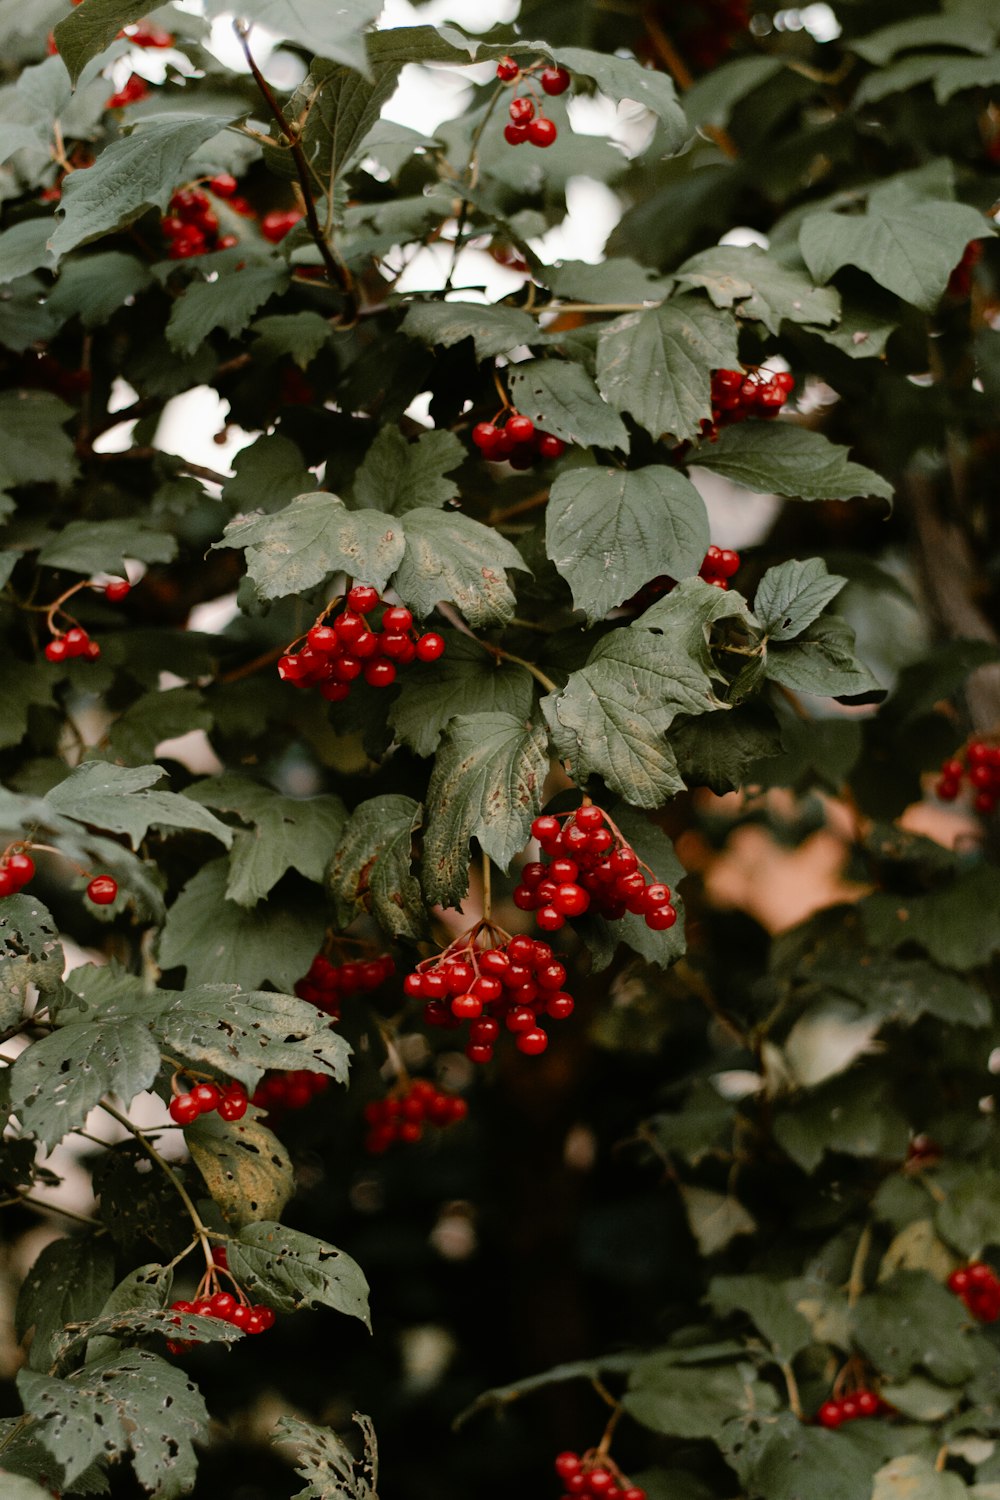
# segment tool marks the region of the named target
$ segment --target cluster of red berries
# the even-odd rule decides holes
[[[947,1283],[950,1290],[958,1296],[977,1320],[984,1323],[992,1323],[1000,1319],[1000,1281],[990,1266],[982,1262],[972,1262],[967,1267],[952,1272]]]
[[[238,1120],[245,1115],[249,1102],[245,1088],[241,1083],[234,1081],[226,1085],[225,1089],[214,1083],[208,1082],[196,1084],[190,1091],[175,1094],[169,1105],[169,1113],[173,1121],[182,1126],[190,1125],[201,1115],[217,1111],[221,1119],[228,1122]]]
[[[35,862],[24,848],[13,846],[0,857],[0,898],[19,893],[33,878],[36,872]],[[103,875],[91,878],[86,888],[86,896],[95,905],[111,905],[118,895],[118,885],[112,876]]]
[[[976,811],[984,815],[992,813],[1000,797],[1000,746],[990,746],[977,739],[972,739],[958,756],[945,760],[940,767],[940,774],[934,790],[942,801],[955,801],[961,792],[964,778],[974,793],[973,805]]]
[[[945,291],[949,297],[963,300],[968,298],[971,291],[973,271],[982,258],[984,247],[983,240],[973,240],[968,243],[959,262],[952,271]]]
[[[369,1101],[364,1107],[363,1118],[368,1128],[365,1139],[365,1149],[371,1154],[383,1154],[393,1143],[414,1144],[421,1139],[425,1123],[442,1129],[465,1118],[468,1112],[468,1105],[464,1098],[439,1089],[427,1079],[414,1079],[408,1086],[380,1100]]]
[[[729,580],[740,568],[740,555],[731,549],[721,549],[712,544],[708,549],[699,571],[699,577],[706,582],[723,590],[728,590]]]
[[[300,998],[312,1004],[335,1020],[340,1018],[343,1001],[376,989],[395,973],[395,965],[391,955],[383,954],[371,958],[337,964],[320,952],[313,960],[305,977],[296,982],[293,992]]]
[[[565,453],[565,443],[556,436],[539,431],[530,417],[511,410],[503,426],[494,421],[477,423],[472,430],[472,440],[484,459],[493,462],[508,461],[514,469],[522,470],[532,467],[537,459],[556,460]]]
[[[193,1302],[179,1300],[170,1304],[170,1310],[181,1314],[213,1317],[233,1325],[249,1335],[257,1335],[269,1330],[276,1321],[274,1310],[265,1305],[253,1305],[239,1299],[232,1293],[219,1291]],[[197,1346],[197,1340],[171,1340],[166,1341],[168,1350],[171,1354],[184,1353]],[[178,1317],[171,1321],[179,1325],[182,1320]]]
[[[252,1097],[253,1105],[267,1111],[269,1115],[279,1115],[287,1111],[297,1111],[306,1108],[313,1098],[328,1089],[330,1081],[328,1075],[304,1070],[268,1072],[257,1087]]]
[[[361,677],[373,688],[386,688],[394,682],[398,668],[415,660],[427,663],[438,660],[446,649],[443,637],[433,632],[416,635],[410,610],[402,606],[385,606],[379,626],[367,619],[382,601],[376,588],[357,584],[348,591],[341,611],[328,624],[324,615],[305,636],[305,645],[294,655],[290,649],[278,660],[278,676],[298,687],[318,686],[322,696],[332,703],[347,699],[352,682]]]
[[[195,187],[177,189],[171,197],[168,214],[161,219],[160,228],[169,245],[168,252],[169,259],[187,259],[213,251],[231,248],[239,242],[234,234],[219,234],[219,221],[207,193]],[[248,203],[236,196],[238,183],[230,173],[219,173],[206,182],[210,192],[222,200],[228,200],[236,212],[253,213]]]
[[[565,1493],[562,1500],[578,1497],[582,1500],[646,1500],[646,1491],[640,1487],[629,1484],[610,1460],[566,1451],[558,1455],[554,1465],[557,1476],[562,1482]]]
[[[547,1050],[548,1036],[540,1023],[542,1015],[557,1021],[570,1017],[575,1003],[563,989],[567,972],[548,944],[525,936],[512,937],[488,921],[482,921],[433,958],[425,960],[403,981],[406,996],[424,1001],[424,1020],[429,1026],[455,1029],[468,1022],[467,1059],[481,1065],[490,1061],[503,1024],[513,1034],[518,1051],[531,1057]]]
[[[509,120],[503,131],[504,139],[512,146],[528,143],[544,148],[550,146],[558,135],[556,124],[541,112],[542,101],[532,97],[530,93],[515,95],[509,106]],[[547,66],[538,73],[538,80],[545,95],[558,96],[565,92],[569,86],[571,79],[567,70],[557,66]],[[535,73],[535,68],[525,71],[511,57],[503,57],[497,65],[496,76],[503,84],[519,82]]]
[[[863,1388],[847,1396],[826,1401],[819,1408],[816,1419],[819,1425],[831,1429],[839,1428],[843,1423],[865,1417],[877,1416],[893,1410],[874,1392]]]
[[[761,369],[743,370],[719,369],[712,372],[711,381],[712,418],[702,420],[701,427],[703,436],[713,440],[717,437],[720,428],[742,422],[751,417],[764,418],[776,417],[786,402],[795,384],[794,376],[788,372],[772,372]]]
[[[260,221],[260,227],[261,233],[265,239],[274,244],[280,243],[303,217],[303,211],[296,209],[273,210],[265,214]]]
[[[101,654],[100,644],[90,638],[87,631],[81,627],[75,626],[67,631],[54,635],[44,648],[44,655],[49,662],[58,663],[75,658],[80,658],[92,662],[98,660]]]
[[[637,855],[601,808],[589,803],[572,813],[540,816],[534,820],[531,831],[548,860],[524,864],[512,897],[519,910],[534,912],[537,924],[545,931],[558,931],[569,918],[580,916],[592,908],[608,920],[620,920],[627,912],[642,916],[650,930],[665,931],[677,922],[669,887],[655,880],[647,882]]]

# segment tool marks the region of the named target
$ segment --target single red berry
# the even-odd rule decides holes
[[[171,1101],[169,1107],[169,1113],[174,1122],[185,1127],[194,1122],[202,1112],[200,1106],[190,1093],[175,1096]]]
[[[44,655],[49,662],[60,662],[66,659],[70,654],[66,646],[65,638],[59,637],[48,642],[44,650]]]
[[[532,419],[524,415],[515,413],[509,419],[506,425],[506,430],[512,441],[519,444],[529,442],[535,437],[535,427]]]
[[[531,827],[531,836],[544,846],[546,842],[558,838],[561,828],[559,819],[550,815],[541,815],[533,820]]]
[[[526,125],[535,115],[535,106],[533,100],[526,96],[514,97],[510,102],[509,109],[510,119],[516,124]]]
[[[859,1415],[865,1417],[873,1416],[879,1414],[881,1403],[879,1398],[873,1391],[858,1391],[855,1396]]]
[[[246,1093],[242,1089],[238,1092],[234,1090],[227,1091],[216,1108],[221,1119],[228,1122],[239,1120],[247,1113],[248,1099]]]
[[[227,1292],[220,1292],[213,1295],[210,1299],[210,1303],[212,1310],[212,1315],[224,1321],[229,1321],[237,1303],[235,1296]]]
[[[523,144],[529,139],[529,126],[510,122],[504,126],[503,135],[507,143],[512,146]]]
[[[356,584],[348,592],[346,598],[346,605],[348,610],[359,615],[365,615],[371,612],[377,605],[379,601],[378,591],[370,585]]]
[[[233,1325],[242,1330],[248,1331],[247,1326],[252,1313],[251,1307],[243,1303],[237,1303],[230,1316],[229,1320]]]
[[[90,639],[88,633],[80,627],[73,627],[64,635],[63,640],[66,650],[66,654],[71,657],[81,656],[86,650]]]
[[[433,632],[426,632],[416,642],[416,656],[419,661],[427,663],[437,661],[445,652],[445,642],[442,636]]]
[[[567,1479],[572,1475],[580,1472],[581,1466],[581,1459],[577,1454],[571,1451],[566,1451],[558,1454],[554,1465],[556,1473],[561,1479]]]
[[[6,868],[17,882],[19,887],[23,887],[34,877],[36,870],[35,864],[29,855],[23,852],[14,852],[3,862]]]
[[[557,128],[554,122],[546,117],[536,117],[530,121],[527,127],[527,138],[529,142],[537,147],[548,147],[553,144],[557,136]]]
[[[547,460],[555,460],[563,456],[566,446],[563,440],[551,434],[539,434],[538,439],[537,452],[540,457]]]
[[[515,1045],[519,1051],[526,1055],[533,1056],[538,1055],[545,1051],[548,1045],[548,1036],[542,1029],[538,1027],[522,1032],[515,1037]]]
[[[559,886],[553,899],[552,904],[558,912],[564,916],[573,917],[582,915],[590,907],[590,897],[586,890],[574,883],[566,883]]]
[[[521,71],[519,65],[510,56],[505,56],[497,63],[496,76],[500,81],[507,83],[512,81],[518,77]]]
[[[119,603],[127,597],[131,590],[131,584],[126,580],[113,580],[104,587],[104,594],[109,603]]]
[[[393,662],[381,659],[371,659],[364,665],[364,680],[371,686],[377,688],[386,688],[394,682],[396,675],[396,668]]]
[[[111,876],[103,875],[92,878],[86,889],[86,894],[94,905],[111,905],[115,900],[118,893],[118,884]]]
[[[221,172],[209,179],[207,186],[215,196],[225,199],[230,199],[237,192],[238,186],[237,179],[231,174],[227,172]]]
[[[303,216],[298,210],[270,211],[264,215],[260,222],[261,232],[264,238],[273,243],[280,243]]]
[[[673,906],[668,903],[651,911],[645,913],[645,924],[653,931],[667,931],[675,925],[677,916],[676,911]]]
[[[390,633],[405,632],[411,630],[413,623],[413,617],[410,610],[401,606],[394,606],[387,609],[383,615],[381,629],[385,632]]]
[[[544,92],[551,96],[560,95],[566,91],[569,86],[571,80],[569,72],[560,66],[550,66],[543,70],[539,77],[539,81]]]
[[[840,1401],[831,1400],[825,1402],[821,1405],[817,1414],[817,1419],[820,1425],[830,1429],[838,1428],[844,1419]]]
[[[190,1097],[194,1099],[198,1106],[201,1113],[207,1113],[215,1111],[223,1098],[222,1090],[215,1083],[202,1083],[195,1086],[190,1092]]]
[[[494,446],[500,430],[491,422],[479,422],[473,427],[471,436],[474,445],[484,453],[488,455]]]

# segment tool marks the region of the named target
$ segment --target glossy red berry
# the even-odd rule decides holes
[[[8,856],[4,863],[5,867],[15,879],[19,888],[29,883],[36,873],[35,863],[29,855],[23,852],[14,852]]]
[[[377,688],[386,688],[394,682],[396,675],[396,668],[393,662],[382,659],[374,659],[366,662],[363,674],[366,682],[371,686]]]
[[[416,658],[425,663],[437,661],[445,652],[445,642],[442,636],[433,632],[429,632],[422,635],[416,642]]]
[[[237,192],[238,186],[237,180],[231,173],[221,172],[209,179],[207,186],[215,196],[228,200]]]
[[[413,623],[413,617],[410,610],[401,606],[394,606],[385,610],[382,620],[382,631],[387,632],[404,632],[411,630]]]
[[[509,121],[504,127],[503,133],[505,141],[510,145],[515,146],[526,143],[529,138],[529,126],[524,124],[517,124]]]
[[[118,603],[125,599],[131,591],[131,584],[126,580],[113,580],[104,587],[104,594],[109,603]]]
[[[509,117],[516,124],[526,124],[535,116],[535,106],[533,100],[526,96],[512,98],[509,107]]]
[[[532,419],[524,415],[515,413],[507,420],[506,431],[514,443],[528,443],[535,437],[535,427]]]
[[[551,66],[544,69],[539,76],[539,81],[543,90],[547,95],[554,96],[560,95],[568,89],[571,79],[569,72],[560,66]]]
[[[92,878],[86,889],[86,895],[94,905],[111,905],[115,900],[118,893],[118,884],[111,876],[103,875]]]
[[[536,117],[530,121],[527,127],[527,140],[536,147],[549,147],[555,142],[558,133],[556,125],[552,120],[546,117]]]
[[[202,1111],[200,1106],[190,1093],[186,1093],[173,1097],[169,1106],[169,1113],[173,1121],[183,1127],[193,1123],[200,1115]]]
[[[503,83],[511,82],[519,76],[521,70],[516,61],[509,56],[505,56],[497,63],[496,76]]]

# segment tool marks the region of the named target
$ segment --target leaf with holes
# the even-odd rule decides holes
[[[246,1226],[228,1246],[229,1266],[235,1277],[250,1291],[261,1295],[276,1311],[291,1312],[306,1307],[321,1305],[359,1319],[369,1327],[368,1286],[360,1267],[345,1253],[321,1240],[276,1223],[258,1222]]]
[[[240,517],[226,527],[225,536],[213,547],[240,548],[246,551],[247,569],[261,599],[268,600],[306,592],[339,570],[362,579],[382,590],[402,560],[405,546],[402,525],[373,510],[349,511],[340,498],[327,492],[298,495],[289,505],[271,515]]]
[[[184,1372],[149,1351],[134,1349],[92,1363],[64,1380],[23,1369],[16,1382],[27,1413],[38,1419],[40,1440],[64,1470],[64,1483],[67,1487],[93,1463],[129,1454],[139,1483],[159,1500],[176,1500],[193,1486],[197,1464],[192,1443],[208,1438],[208,1417],[203,1398]]]
[[[28,895],[15,894],[0,901],[0,1025],[4,1029],[16,1025],[23,1013],[29,986],[34,985],[43,997],[57,993],[61,987],[65,959],[54,918],[40,902]]]
[[[78,1234],[53,1241],[42,1250],[21,1286],[16,1305],[15,1326],[18,1339],[23,1339],[31,1328],[35,1329],[28,1361],[30,1369],[45,1370],[49,1368],[58,1353],[58,1340],[66,1324],[96,1317],[104,1307],[114,1284],[114,1254],[108,1240],[91,1234]]]
[[[421,890],[411,868],[413,839],[424,815],[421,805],[407,796],[390,794],[366,800],[358,805],[344,829],[331,862],[329,879],[339,921],[346,926],[367,910],[387,933],[416,940],[424,934],[427,920]]]
[[[794,559],[769,569],[758,584],[754,605],[755,613],[771,642],[791,641],[816,620],[825,608],[843,588],[847,581],[844,577],[829,573],[822,559],[813,558],[802,561]]]
[[[552,485],[546,517],[546,548],[552,563],[573,589],[574,602],[592,625],[652,580],[664,575],[679,579],[698,572],[710,540],[709,526],[704,501],[688,479],[667,466],[651,466],[637,470],[579,468],[560,474]]]
[[[542,790],[549,763],[545,731],[507,713],[494,712],[457,717],[450,723],[437,754],[427,796],[427,819],[423,845],[422,875],[425,894],[430,902],[456,906],[468,890],[469,841],[474,837],[485,855],[504,870],[529,838],[531,821],[540,810]]]
[[[238,1228],[256,1220],[278,1220],[295,1189],[295,1174],[288,1152],[272,1131],[255,1119],[249,1117],[233,1122],[225,1122],[215,1113],[202,1116],[185,1130],[185,1142],[214,1202],[228,1224]]]
[[[85,1017],[77,1020],[72,1013],[64,1025],[29,1045],[18,1057],[11,1071],[11,1106],[23,1128],[51,1149],[69,1132],[83,1125],[87,1116],[105,1094],[117,1094],[126,1104],[152,1084],[160,1068],[160,1050],[144,1020],[120,1020],[111,1028],[106,1021]]]
[[[295,1469],[307,1482],[305,1488],[297,1493],[295,1500],[377,1500],[378,1454],[374,1429],[369,1418],[355,1412],[352,1418],[362,1433],[363,1454],[358,1458],[345,1441],[330,1429],[318,1427],[297,1417],[285,1415],[278,1418],[272,1442],[293,1445]]]

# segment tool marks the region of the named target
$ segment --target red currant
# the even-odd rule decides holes
[[[93,877],[86,889],[86,894],[92,903],[96,905],[111,905],[115,900],[118,893],[118,886],[113,877],[106,875]]]

